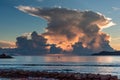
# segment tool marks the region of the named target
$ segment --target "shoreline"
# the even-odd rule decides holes
[[[40,71],[36,71],[22,70],[2,70],[1,68],[0,73],[0,78],[17,78],[15,79],[19,78],[19,80],[22,80],[22,78],[26,80],[30,80],[28,79],[33,80],[34,80],[34,78],[38,80],[119,80],[117,76],[109,75],[105,74],[107,75],[99,74],[85,73],[77,73],[63,72],[54,72]]]

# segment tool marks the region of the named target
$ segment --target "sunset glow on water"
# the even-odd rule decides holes
[[[15,69],[32,70],[44,71],[61,72],[66,72],[66,71],[71,72],[88,73],[92,73],[107,74],[118,75],[116,76],[120,77],[120,73],[119,71],[120,67],[119,63],[120,65],[120,61],[119,59],[120,57],[114,56],[98,56],[100,57],[94,56],[66,56],[62,54],[60,55],[56,55],[50,54],[52,55],[42,56],[13,56],[16,58],[12,59],[0,59],[0,69]]]

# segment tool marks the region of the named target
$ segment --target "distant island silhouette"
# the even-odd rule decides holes
[[[3,58],[1,59],[6,58],[14,58],[12,56],[8,55],[7,56],[4,52],[3,54],[0,54],[0,58]]]
[[[107,51],[103,51],[98,53],[94,53],[91,55],[96,56],[110,56],[108,55],[113,56],[119,55],[120,57],[120,51],[115,51],[111,52]]]

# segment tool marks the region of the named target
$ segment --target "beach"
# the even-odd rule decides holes
[[[54,72],[40,71],[36,71],[22,70],[0,70],[0,77],[3,78],[14,80],[119,80],[117,76],[108,75],[106,74],[107,75],[98,74],[84,73],[77,73],[63,72]]]

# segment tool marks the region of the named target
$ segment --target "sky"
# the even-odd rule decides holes
[[[5,43],[3,44],[11,43],[11,45],[15,43],[13,42],[16,42],[16,37],[23,35],[27,33],[32,33],[30,32],[37,31],[38,33],[42,33],[45,32],[45,28],[47,27],[47,21],[45,19],[39,18],[32,16],[29,15],[18,10],[16,7],[21,5],[24,6],[28,6],[44,8],[60,7],[65,8],[72,9],[76,9],[81,11],[90,10],[96,12],[98,12],[104,15],[109,18],[111,18],[115,25],[112,26],[108,28],[103,29],[102,31],[110,35],[111,37],[110,45],[115,49],[120,50],[120,31],[120,4],[119,6],[120,1],[118,0],[109,0],[111,1],[105,0],[99,0],[101,1],[95,0],[0,0],[0,11],[1,9],[0,16],[0,44]],[[5,45],[0,45],[0,46],[4,46]]]

